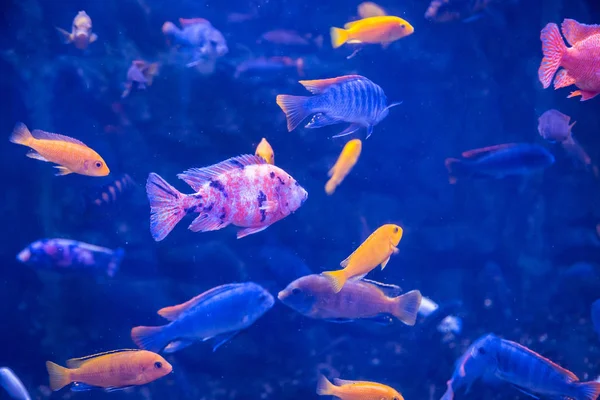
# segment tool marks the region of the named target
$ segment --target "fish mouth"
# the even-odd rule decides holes
[[[30,259],[31,255],[31,251],[27,248],[18,253],[18,254],[16,258],[21,262],[25,263],[26,262]]]
[[[284,290],[283,290],[278,293],[277,298],[281,301],[287,297],[286,291]]]

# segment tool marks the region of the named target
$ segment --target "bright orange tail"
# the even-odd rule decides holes
[[[329,271],[321,273],[329,279],[335,293],[337,293],[341,291],[347,280],[344,270],[339,270],[335,271]]]

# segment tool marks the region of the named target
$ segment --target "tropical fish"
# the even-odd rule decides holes
[[[194,232],[204,232],[218,230],[231,224],[244,228],[237,233],[238,239],[261,231],[294,212],[306,201],[308,194],[293,178],[280,168],[269,164],[261,157],[253,155],[242,155],[205,168],[194,168],[177,175],[197,192],[189,195],[180,193],[157,174],[151,173],[146,184],[146,188],[151,207],[151,231],[153,238],[157,241],[163,240],[179,221],[186,215],[192,213],[200,214],[188,228]]]
[[[576,122],[570,123],[570,117],[554,109],[550,109],[543,113],[538,119],[538,131],[542,137],[550,142],[563,142],[571,137],[571,131]]]
[[[258,44],[264,41],[279,45],[298,46],[306,46],[310,45],[311,34],[301,35],[297,31],[284,29],[276,29],[264,33],[259,37]]]
[[[600,382],[581,382],[572,372],[565,369],[520,344],[489,334],[476,344],[471,354],[474,360],[480,360],[493,367],[493,376],[511,384],[523,392],[533,396],[542,396],[550,398],[566,398],[578,400],[596,400],[600,394]]]
[[[172,367],[164,358],[157,354],[143,350],[116,350],[84,357],[67,360],[67,369],[47,360],[46,365],[50,379],[50,386],[53,391],[57,391],[70,384],[75,382],[70,391],[84,391],[98,388],[109,392],[135,386],[144,385],[171,373]]]
[[[94,42],[99,38],[96,34],[92,32],[92,21],[85,11],[80,11],[74,18],[72,26],[72,31],[70,32],[60,28],[56,28],[64,38],[65,43],[73,43],[77,49],[86,49],[90,43]]]
[[[42,239],[30,244],[17,255],[17,259],[28,266],[41,269],[49,269],[59,271],[105,271],[109,277],[114,276],[118,269],[124,255],[124,250],[120,248],[115,250],[67,239],[58,239]]]
[[[240,331],[250,326],[274,305],[274,300],[270,293],[259,285],[252,282],[235,284],[228,284],[216,287],[201,294],[182,304],[161,309],[157,313],[171,322],[165,326],[151,327],[139,326],[132,329],[131,336],[138,347],[157,352],[163,350],[167,353],[175,352],[190,345],[195,341],[206,341],[214,338],[213,352]]]
[[[372,233],[355,251],[339,264],[345,269],[323,272],[322,274],[330,279],[334,292],[339,293],[349,279],[360,280],[369,272],[380,265],[382,270],[385,268],[392,254],[398,252],[397,247],[403,235],[403,230],[400,226],[392,224],[385,224]]]
[[[364,280],[348,282],[339,293],[334,292],[329,280],[322,275],[308,275],[294,281],[278,294],[278,299],[291,308],[308,317],[316,319],[322,319],[332,322],[348,322],[362,319],[385,323],[391,322],[391,317],[397,318],[404,323],[411,326],[415,324],[422,297],[418,289],[399,296],[400,287]]]
[[[395,41],[410,35],[415,31],[412,25],[400,17],[394,16],[374,16],[346,23],[344,29],[333,27],[330,30],[331,42],[333,48],[337,48],[346,43],[353,44],[381,44],[384,49]],[[356,51],[348,58],[352,57],[358,52]]]
[[[291,69],[295,69],[299,77],[304,76],[304,58],[298,58],[294,59],[286,56],[273,56],[271,57],[260,57],[244,61],[237,66],[234,78],[238,78],[243,75],[272,74],[282,71],[286,71]]]
[[[462,153],[463,159],[458,159],[452,158],[446,159],[445,164],[450,176],[449,180],[452,185],[459,178],[469,177],[474,178],[503,178],[507,176],[518,175],[527,175],[545,169],[554,163],[555,159],[553,155],[543,147],[535,144],[517,143],[511,143],[509,144],[503,144],[467,151]]]
[[[386,97],[381,87],[364,77],[357,75],[348,75],[335,78],[316,80],[306,80],[298,82],[316,96],[304,96],[278,95],[276,99],[277,103],[286,115],[288,131],[294,130],[304,119],[313,114],[313,119],[304,127],[309,128],[319,128],[329,125],[345,122],[352,123],[343,131],[333,137],[338,137],[348,135],[363,127],[367,128],[367,138],[371,135],[374,126],[387,116],[390,108],[401,103],[394,103],[388,106]]]
[[[110,183],[103,186],[99,189],[96,189],[86,195],[88,202],[98,207],[115,204],[121,195],[135,186],[136,184],[129,174],[122,174],[119,178]]]
[[[335,190],[355,165],[360,155],[362,147],[362,142],[358,139],[353,139],[346,143],[338,159],[335,164],[328,173],[329,179],[325,186],[325,190],[328,195],[333,194]]]
[[[6,367],[2,367],[0,370],[0,384],[6,391],[10,397],[16,400],[32,400],[27,390],[21,381],[18,377],[10,368]]]
[[[150,63],[143,60],[134,60],[129,68],[127,72],[127,79],[124,85],[125,89],[121,97],[124,98],[128,96],[132,89],[135,82],[138,89],[146,89],[147,86],[151,86],[153,81],[154,77],[158,75],[159,70],[159,66],[158,62]]]
[[[13,143],[30,147],[31,150],[25,156],[47,162],[51,162],[59,165],[54,167],[58,169],[57,176],[73,173],[90,176],[106,176],[111,172],[100,155],[80,141],[63,135],[37,130],[30,132],[24,123],[17,123],[9,140]]]
[[[475,19],[485,11],[496,0],[432,0],[425,14],[425,19],[436,22],[448,22],[461,20],[465,22],[471,21]]]
[[[383,16],[387,15],[386,14],[385,10],[374,2],[367,1],[360,4],[357,8],[358,15],[362,19],[372,17]]]
[[[403,396],[394,389],[388,386],[376,382],[358,381],[354,381],[338,379],[334,379],[334,385],[323,376],[320,376],[317,387],[317,394],[322,396],[325,395],[330,395],[343,400],[404,400]]]
[[[262,138],[256,149],[255,154],[256,156],[260,156],[262,158],[269,164],[274,165],[274,152],[271,146],[268,141],[264,138]]]
[[[540,38],[542,42],[542,48],[544,56],[538,71],[539,79],[544,88],[548,88],[554,79],[554,89],[575,85],[579,90],[573,91],[568,97],[581,96],[581,101],[589,100],[600,93],[600,70],[597,63],[600,58],[600,25],[588,25],[582,24],[572,19],[565,19],[561,26],[562,32],[570,47],[566,46],[562,38],[557,25],[553,23],[549,23],[542,29]],[[561,66],[562,68],[555,77],[556,72]]]
[[[228,53],[228,47],[225,39],[221,32],[212,26],[208,20],[201,18],[196,18],[188,19],[180,18],[179,22],[182,28],[181,29],[171,22],[164,22],[162,29],[163,34],[174,44],[181,47],[181,49],[189,55],[191,60],[186,66],[190,67],[201,64],[209,59],[213,59],[217,57],[221,57]]]

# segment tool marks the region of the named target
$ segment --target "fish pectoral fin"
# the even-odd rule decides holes
[[[97,389],[102,389],[101,387],[89,385],[84,383],[78,382],[74,382],[71,387],[70,390],[74,392],[80,392],[92,390]]]
[[[338,134],[335,135],[331,138],[336,138],[341,137],[352,134],[353,133],[360,129],[362,127],[358,124],[354,124],[354,123],[348,126],[348,127]]]
[[[35,150],[31,150],[25,155],[30,158],[35,159],[46,162],[50,162]]]
[[[390,258],[389,256],[386,260],[381,263],[381,270],[385,270],[384,269],[388,263],[390,259]]]
[[[270,201],[265,201],[263,202],[261,207],[259,207],[259,210],[263,210],[267,212],[273,212],[277,210],[279,206],[277,201],[273,200],[268,200]]]
[[[53,166],[59,171],[54,175],[57,176],[62,176],[67,175],[72,173],[72,171],[67,168],[63,166]]]
[[[365,139],[367,139],[372,135],[373,131],[373,125],[369,125],[367,128],[367,134]]]
[[[213,352],[214,352],[221,346],[232,339],[235,335],[236,335],[241,331],[237,331],[229,332],[215,336],[211,339],[214,339]]]
[[[93,42],[97,41],[98,37],[97,34],[93,33],[90,35],[89,42],[89,43],[93,43]]]
[[[330,125],[339,123],[340,121],[337,120],[331,117],[330,117],[323,113],[316,113],[312,118],[305,126],[305,128],[319,128]]]
[[[194,232],[204,232],[218,230],[226,226],[228,224],[223,220],[221,220],[218,216],[214,216],[203,212],[199,216],[195,218],[189,226],[188,229]]]
[[[260,232],[268,228],[269,225],[263,227],[245,228],[240,230],[237,234],[237,239],[240,239],[246,236],[256,233]]]
[[[540,398],[520,387],[515,385],[512,385],[513,387],[521,392],[526,395],[539,400]]]
[[[180,350],[193,344],[193,341],[187,340],[178,340],[180,341],[175,341],[168,344],[163,350],[163,352],[168,353],[173,353]]]
[[[61,28],[56,27],[56,29],[60,34],[63,39],[64,43],[67,44],[72,42],[72,37],[71,33]]]
[[[361,50],[362,50],[363,46],[360,42],[358,46],[349,56],[345,57],[348,59],[354,58]]]

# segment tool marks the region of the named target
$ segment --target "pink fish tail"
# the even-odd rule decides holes
[[[168,235],[179,221],[186,215],[186,211],[183,206],[183,201],[187,197],[172,186],[156,173],[150,173],[146,185],[146,189],[151,208],[150,230],[153,237],[156,241],[161,241]]]
[[[543,58],[538,71],[538,77],[544,88],[547,88],[551,85],[553,78],[561,64],[563,57],[567,51],[567,48],[560,34],[558,26],[553,23],[549,23],[542,29],[540,37],[542,44]]]
[[[577,400],[596,400],[600,394],[600,382],[594,382],[574,383],[577,393],[573,397]]]
[[[394,299],[395,303],[394,304],[393,315],[407,325],[412,326],[415,324],[422,299],[421,293],[417,290],[413,290]]]

